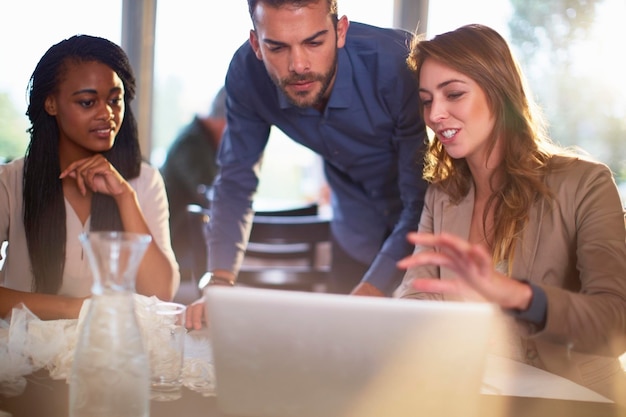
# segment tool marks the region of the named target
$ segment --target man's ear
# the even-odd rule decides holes
[[[52,96],[48,96],[45,101],[44,106],[46,112],[51,116],[56,116],[57,112],[56,106],[56,102]]]
[[[348,18],[344,15],[338,20],[337,25],[337,48],[343,48],[345,44],[347,32],[349,27],[349,22]]]
[[[262,54],[261,54],[259,41],[256,33],[255,30],[251,29],[250,32],[249,38],[249,42],[256,56],[259,60],[262,60]]]

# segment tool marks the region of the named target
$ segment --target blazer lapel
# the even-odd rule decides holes
[[[545,199],[541,199],[539,203],[533,205],[529,213],[529,217],[528,222],[523,232],[522,237],[518,242],[515,252],[515,257],[513,265],[513,277],[531,277],[535,276],[532,272],[537,253],[542,225],[546,208],[546,203]]]
[[[529,214],[529,220],[523,232],[523,236],[516,248],[514,265],[513,266],[513,277],[533,277],[532,272],[538,248],[540,236],[540,232],[546,208],[546,204],[545,199],[534,205]],[[453,204],[445,193],[441,193],[442,198],[439,201],[442,215],[439,224],[435,224],[434,233],[440,233],[443,231],[453,234],[463,239],[468,239],[472,213],[474,202],[474,189],[472,185],[466,197],[457,204]],[[441,279],[447,279],[454,278],[455,274],[447,268],[441,268],[440,275]]]
[[[474,189],[472,185],[466,197],[457,204],[453,204],[447,196],[441,201],[443,213],[439,230],[434,231],[439,234],[442,230],[466,240],[469,238],[469,233],[474,203]],[[442,279],[447,279],[457,277],[453,272],[446,268],[441,268],[440,274]]]

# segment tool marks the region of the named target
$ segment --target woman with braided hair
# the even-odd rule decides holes
[[[159,172],[141,159],[136,122],[130,106],[135,93],[135,79],[127,56],[121,47],[105,39],[86,35],[76,35],[53,45],[42,57],[31,76],[28,88],[29,103],[27,112],[30,122],[30,141],[25,157],[0,167],[0,241],[8,241],[7,254],[0,276],[0,316],[6,316],[14,306],[22,303],[41,319],[74,318],[78,316],[83,300],[91,294],[92,275],[78,238],[81,232],[113,230],[148,234],[153,237],[139,267],[136,283],[138,293],[166,300],[172,299],[179,285],[179,271],[169,242],[168,209],[163,182]]]

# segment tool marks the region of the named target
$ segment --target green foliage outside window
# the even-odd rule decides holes
[[[513,14],[509,24],[511,43],[517,49],[517,53],[532,90],[545,114],[553,140],[565,146],[578,146],[611,167],[618,182],[626,182],[626,148],[622,144],[626,136],[626,120],[623,88],[617,88],[623,79],[612,79],[599,71],[586,73],[580,70],[580,64],[588,65],[600,59],[593,48],[589,48],[597,24],[598,10],[605,0],[510,0],[513,7]],[[607,62],[602,65],[609,66],[613,63]],[[615,54],[624,53],[615,50]]]
[[[28,143],[29,137],[26,131],[28,124],[26,116],[20,114],[10,99],[8,94],[0,92],[0,161],[8,161],[19,157],[24,156],[25,151]]]

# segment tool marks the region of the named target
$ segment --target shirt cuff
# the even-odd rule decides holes
[[[400,284],[404,275],[405,271],[401,270],[397,267],[397,260],[393,259],[387,255],[379,253],[361,281],[371,284],[382,292],[387,296],[392,296],[394,291]]]
[[[547,314],[547,297],[545,292],[542,288],[527,281],[520,280],[530,286],[532,293],[531,301],[528,309],[524,310],[511,309],[507,312],[517,319],[527,321],[544,328]]]

